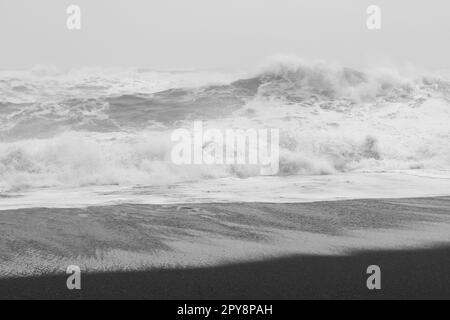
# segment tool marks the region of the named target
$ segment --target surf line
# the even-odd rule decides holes
[[[200,165],[204,164],[209,165],[252,165],[259,166],[260,175],[276,175],[279,170],[279,129],[271,128],[256,129],[252,128],[242,129],[235,129],[229,128],[222,130],[215,128],[209,128],[205,130],[202,121],[195,121],[191,131],[184,128],[180,128],[173,131],[171,135],[172,142],[176,142],[175,146],[172,148],[171,157],[173,163],[179,165]]]

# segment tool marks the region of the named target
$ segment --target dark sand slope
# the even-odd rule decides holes
[[[401,298],[449,298],[450,249],[445,246],[450,245],[450,197],[415,199],[359,200],[294,204],[250,203],[230,204],[160,205],[122,205],[81,209],[32,209],[0,211],[0,298],[222,298],[360,298],[364,297]],[[79,265],[83,272],[83,291],[77,294],[68,292],[65,286],[65,268],[71,264]],[[381,293],[368,292],[365,287],[366,267],[372,264],[378,264],[383,270],[383,289]]]
[[[66,289],[66,276],[50,276],[0,280],[0,297],[4,299],[184,299],[188,300],[199,299],[375,299],[450,299],[450,247],[433,249],[365,252],[353,254],[349,256],[302,256],[274,259],[267,261],[204,268],[157,270],[137,272],[125,272],[90,274],[82,277],[82,291],[70,291]],[[378,291],[371,291],[366,288],[366,268],[376,262],[382,270],[382,289]]]

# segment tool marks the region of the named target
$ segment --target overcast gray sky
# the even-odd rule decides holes
[[[434,68],[450,68],[450,0],[277,0],[31,0],[0,0],[0,68],[21,68],[41,64],[48,64],[62,67],[83,66],[135,66],[153,68],[187,68],[229,70],[241,70],[255,65],[265,57],[278,54],[292,54],[308,59],[318,58],[350,66],[390,63],[407,63]],[[66,7],[71,4],[80,5],[82,12],[82,30],[69,32],[66,27]],[[379,5],[382,10],[382,30],[370,32],[366,27],[366,8],[371,4]]]

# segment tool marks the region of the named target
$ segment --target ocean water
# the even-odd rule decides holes
[[[40,66],[27,70],[0,70],[0,209],[28,207],[78,207],[93,205],[128,203],[226,202],[245,201],[296,202],[330,199],[448,195],[450,180],[450,80],[444,73],[412,70],[379,69],[355,70],[320,62],[306,63],[299,59],[273,59],[256,71],[226,74],[187,70],[171,71],[100,69],[89,68],[66,70]],[[175,165],[170,157],[173,144],[169,137],[175,128],[192,128],[193,121],[200,120],[209,128],[276,128],[280,130],[280,172],[275,176],[261,177],[256,167],[242,165]]]

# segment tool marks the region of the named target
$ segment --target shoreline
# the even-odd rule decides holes
[[[95,206],[100,207],[131,204],[140,205],[173,205],[221,203],[276,203],[285,204],[323,202],[351,200],[376,200],[425,198],[450,196],[445,190],[450,190],[450,177],[448,171],[404,170],[388,172],[356,172],[327,175],[273,176],[266,176],[250,177],[243,179],[232,177],[156,186],[113,186],[109,185],[77,187],[32,189],[27,191],[1,194],[0,211],[45,208],[83,209]]]

